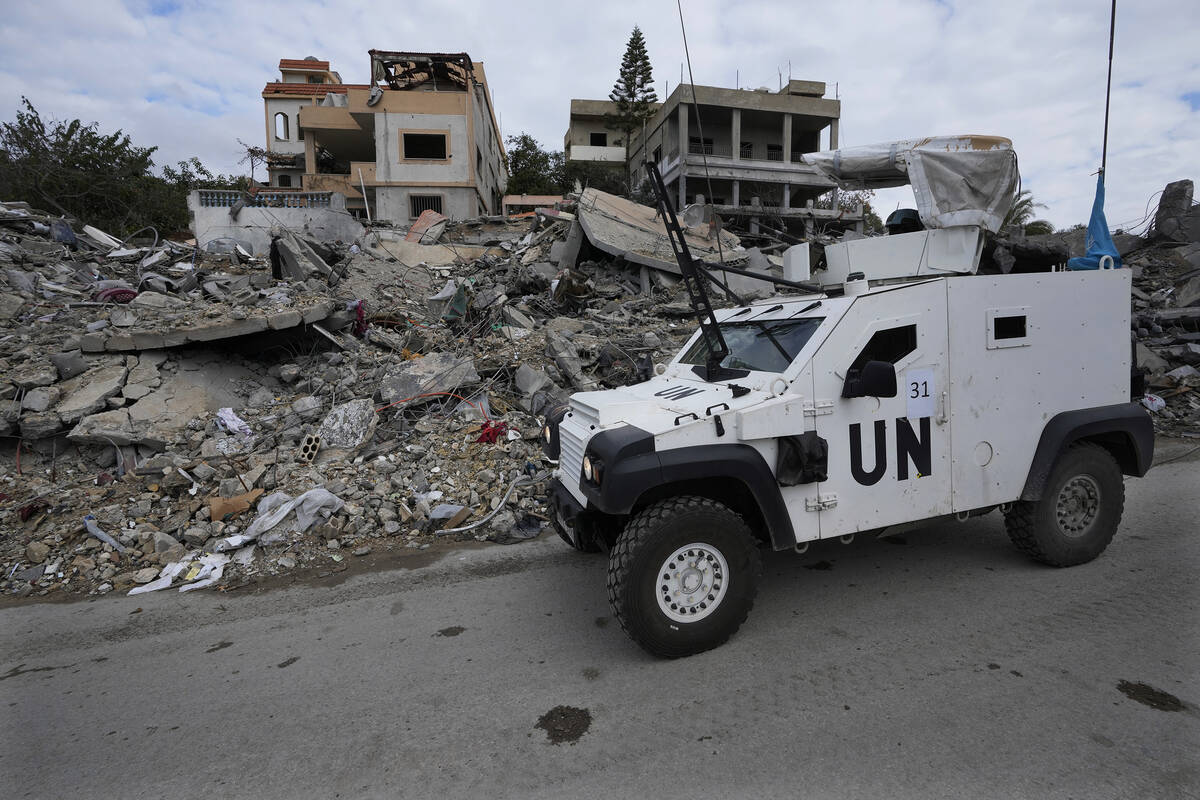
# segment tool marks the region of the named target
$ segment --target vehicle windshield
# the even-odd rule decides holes
[[[794,319],[726,322],[719,326],[730,352],[719,365],[726,368],[771,372],[782,372],[789,366],[824,320],[824,316]],[[704,338],[700,336],[682,357],[680,362],[700,366],[706,363],[708,352]]]

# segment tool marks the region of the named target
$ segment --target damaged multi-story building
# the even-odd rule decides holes
[[[818,199],[836,186],[799,158],[800,154],[838,147],[840,100],[823,97],[827,86],[822,82],[790,80],[778,92],[699,86],[680,84],[656,110],[644,127],[630,136],[627,164],[631,185],[637,186],[647,179],[646,162],[657,163],[673,200],[681,207],[704,197],[723,217],[740,219],[749,225],[761,218],[778,218],[785,227],[806,228],[836,220],[841,225],[862,226],[862,211],[819,207]],[[569,159],[606,161],[625,158],[625,147],[614,147],[613,134],[605,131],[606,115],[615,112],[615,104],[604,101],[571,100],[571,123],[566,137]]]
[[[345,84],[325,60],[280,60],[281,79],[267,84],[263,91],[270,185],[278,189],[341,193],[346,199],[346,208],[355,215],[404,223],[431,209],[456,220],[500,212],[507,171],[503,145],[483,65],[464,53],[448,54],[370,50],[371,81],[367,84]]]

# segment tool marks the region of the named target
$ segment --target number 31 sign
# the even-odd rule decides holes
[[[902,390],[907,400],[907,417],[913,419],[934,416],[936,401],[935,370],[929,367],[917,367],[906,370],[903,388]]]

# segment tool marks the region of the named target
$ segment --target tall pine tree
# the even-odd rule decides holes
[[[623,132],[626,151],[626,161],[628,161],[630,137],[633,131],[638,130],[653,114],[655,110],[653,106],[658,100],[653,84],[652,70],[643,35],[639,27],[635,26],[627,44],[617,80],[609,97],[618,107],[615,113],[607,115],[607,127]]]

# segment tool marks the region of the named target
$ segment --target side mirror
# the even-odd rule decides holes
[[[842,394],[842,398],[868,397],[897,397],[897,384],[895,366],[889,362],[881,361],[868,361],[859,371],[852,371],[847,375]]]

